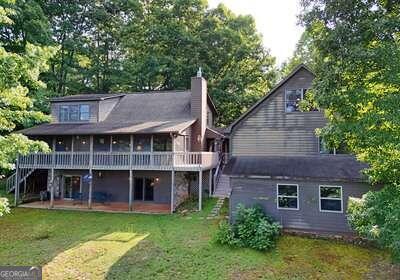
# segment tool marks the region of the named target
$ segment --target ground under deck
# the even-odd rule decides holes
[[[164,214],[170,213],[170,204],[164,204],[148,202],[136,201],[133,202],[133,207],[132,211],[128,211],[129,207],[128,203],[121,202],[97,203],[92,203],[92,207],[90,210],[86,201],[82,203],[73,201],[65,200],[54,200],[54,209],[89,211],[116,212],[123,212],[130,213],[134,212],[139,213]],[[42,202],[40,201],[36,201],[18,205],[19,207],[32,208],[45,209],[49,209],[50,205],[49,201]]]

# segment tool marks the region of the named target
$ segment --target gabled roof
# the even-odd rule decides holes
[[[238,124],[247,116],[252,112],[261,104],[271,96],[284,84],[298,72],[302,69],[308,70],[311,74],[315,75],[314,74],[305,64],[300,64],[289,74],[282,80],[261,99],[258,101],[252,106],[229,126],[227,128],[227,133],[230,133],[234,127]]]
[[[231,176],[239,176],[247,177],[255,176],[266,177],[270,179],[301,180],[309,180],[311,179],[325,181],[340,181],[365,182],[366,178],[362,175],[361,171],[369,166],[356,160],[355,156],[347,155],[317,155],[315,156],[241,156],[231,158],[224,170],[224,174]]]

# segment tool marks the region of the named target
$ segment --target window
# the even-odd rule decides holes
[[[307,100],[307,96],[308,90],[306,89],[296,89],[294,90],[286,90],[285,93],[285,111],[288,112],[295,112],[300,111],[300,107],[299,106],[301,101],[303,100]],[[315,108],[315,104],[310,104],[308,107],[307,111],[319,111],[317,110],[319,109]]]
[[[287,90],[285,93],[285,106],[286,112],[292,112],[299,111],[299,104],[300,102],[303,98],[303,89],[298,89],[296,90]]]
[[[69,119],[69,106],[60,106],[60,118],[59,116],[60,122],[67,122]]]
[[[134,147],[133,147],[135,152],[147,152],[151,151],[151,138],[150,136],[142,135],[135,135],[134,138]]]
[[[88,121],[90,117],[90,110],[89,112],[90,108],[89,105],[80,105],[80,120],[83,121]]]
[[[90,106],[86,104],[82,104],[84,105],[61,105],[59,109],[59,121],[62,122],[70,122],[85,121],[89,121],[90,117]]]
[[[112,151],[115,152],[129,152],[130,150],[130,136],[128,135],[116,135],[112,136]]]
[[[319,153],[322,154],[336,154],[336,149],[329,149],[324,141],[322,137],[318,137],[319,143]]]
[[[318,137],[319,145],[319,153],[322,154],[334,154],[332,155],[340,154],[347,154],[349,153],[347,147],[344,143],[341,143],[338,148],[328,148],[322,137]]]
[[[280,209],[295,210],[299,210],[298,197],[298,185],[292,184],[278,184],[277,187],[277,208]]]
[[[327,186],[323,185],[319,187],[320,209],[321,212],[342,212],[343,205],[342,194],[342,187],[340,186]]]
[[[171,136],[167,135],[155,135],[153,138],[153,151],[157,151],[161,152],[168,151],[172,151],[172,141]]]

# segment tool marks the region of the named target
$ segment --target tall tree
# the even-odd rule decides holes
[[[311,33],[306,29],[302,34],[297,44],[294,52],[292,56],[283,63],[280,68],[280,74],[283,78],[287,75],[300,64],[304,64],[308,66],[312,69],[314,69],[314,59],[315,53]]]
[[[190,77],[196,73],[198,67],[202,67],[205,76],[209,82],[210,93],[216,102],[217,109],[224,112],[219,120],[221,124],[228,124],[236,118],[268,91],[275,79],[274,60],[262,44],[261,36],[257,33],[254,20],[249,16],[237,16],[224,6],[220,5],[215,9],[207,10],[205,2],[200,0],[152,0],[150,1],[140,1],[132,7],[132,17],[124,29],[123,49],[127,58],[124,62],[124,67],[126,78],[131,83],[123,83],[122,88],[133,91],[140,90],[152,90],[186,88],[190,87]]]
[[[302,21],[311,34],[316,51],[316,78],[314,84],[315,97],[320,106],[324,108],[330,123],[320,132],[330,146],[338,146],[341,141],[345,141],[350,150],[361,160],[369,163],[370,167],[367,172],[373,182],[379,182],[389,185],[386,190],[377,194],[369,194],[370,201],[376,201],[377,197],[387,208],[371,209],[371,202],[357,209],[363,209],[361,217],[366,217],[372,213],[375,218],[368,220],[364,226],[368,227],[370,233],[379,232],[378,238],[397,252],[400,260],[400,246],[398,237],[400,233],[400,213],[393,211],[394,202],[399,200],[397,191],[387,196],[387,191],[394,187],[400,188],[400,55],[400,2],[392,0],[302,0],[303,10]],[[360,232],[366,234],[365,230]]]
[[[23,47],[18,53],[6,50],[2,41],[0,44],[0,168],[7,169],[12,168],[15,158],[18,153],[24,154],[29,152],[47,149],[46,143],[29,140],[23,135],[9,133],[16,129],[31,125],[48,119],[43,113],[33,110],[33,104],[31,99],[28,94],[30,88],[36,89],[45,85],[39,80],[39,74],[48,69],[47,65],[47,61],[53,54],[55,50],[50,47],[41,47],[25,42]],[[2,0],[0,3],[0,30],[11,29],[13,24],[12,16],[17,16],[18,11],[13,0]],[[24,38],[15,37],[16,43],[7,45],[15,45]]]

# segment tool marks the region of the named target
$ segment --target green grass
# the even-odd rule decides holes
[[[386,279],[393,279],[395,274],[387,253],[376,249],[369,249],[323,240],[315,240],[291,236],[282,236],[275,250],[263,253],[247,249],[234,249],[218,245],[212,242],[212,238],[217,228],[218,221],[204,219],[216,201],[206,201],[204,212],[185,215],[150,215],[38,210],[18,208],[12,210],[12,214],[0,219],[0,265],[44,265],[44,279]]]

